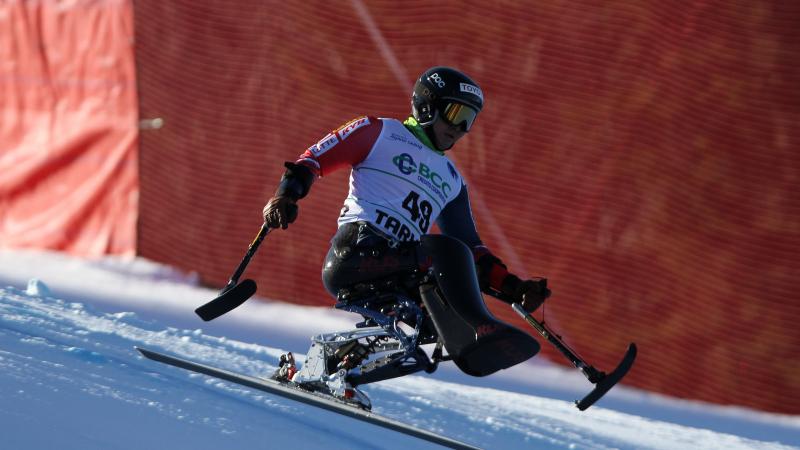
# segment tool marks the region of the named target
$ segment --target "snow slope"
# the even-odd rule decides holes
[[[214,291],[193,286],[193,278],[143,260],[106,260],[95,262],[72,260],[62,255],[0,252],[0,287],[0,316],[0,448],[6,449],[279,448],[287,445],[325,449],[439,448],[432,444],[310,407],[143,359],[132,349],[135,344],[248,374],[267,375],[274,370],[277,357],[287,349],[303,354],[311,334],[350,327],[351,317],[322,308],[306,308],[274,302],[249,302],[230,315],[206,324],[193,316],[192,309],[215,295]],[[375,412],[485,448],[777,449],[800,448],[800,418],[668,399],[620,386],[587,412],[580,413],[570,402],[591,388],[579,374],[537,360],[496,376],[476,380],[444,365],[437,373],[387,381],[364,387],[372,399]],[[27,280],[36,277],[47,283],[32,281],[26,288]]]

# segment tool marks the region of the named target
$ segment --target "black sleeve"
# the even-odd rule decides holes
[[[284,164],[286,170],[281,179],[281,181],[276,192],[276,196],[286,195],[296,201],[306,196],[316,177],[311,169],[303,165],[290,162]]]
[[[470,205],[469,197],[466,185],[462,184],[459,195],[445,206],[436,221],[442,233],[442,234],[456,238],[462,241],[471,249],[482,244],[476,228]]]

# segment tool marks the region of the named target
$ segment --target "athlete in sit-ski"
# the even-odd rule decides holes
[[[468,303],[457,317],[488,324],[464,328],[473,337],[445,336],[448,332],[458,334],[459,325],[436,323],[440,336],[453,361],[465,372],[479,377],[523,361],[537,352],[538,346],[530,337],[487,318],[479,290],[518,304],[531,313],[551,294],[545,278],[521,279],[507,271],[507,267],[482,244],[471,212],[467,188],[458,170],[445,153],[471,129],[483,105],[483,93],[475,82],[459,71],[445,67],[434,67],[424,72],[415,83],[412,99],[412,115],[404,121],[366,116],[350,121],[307,149],[296,162],[285,162],[286,171],[275,194],[263,209],[266,226],[284,229],[297,218],[297,201],[306,196],[315,180],[343,168],[350,169],[350,188],[338,221],[338,229],[324,263],[322,277],[326,289],[342,303],[354,288],[385,280],[399,288],[405,280],[427,270],[434,258],[420,237],[428,234],[434,221],[443,235],[455,238],[471,250],[473,258],[459,259],[464,276],[475,276],[468,264],[475,264],[477,283],[457,281],[458,289],[475,286],[459,293],[453,301]],[[309,358],[295,381],[328,380],[325,374],[343,368],[348,369],[358,365],[339,360],[337,368],[331,364],[321,373],[308,368]],[[418,284],[405,287],[407,297],[420,299],[422,287]],[[453,342],[466,343],[457,349]]]
[[[507,271],[506,266],[482,244],[473,219],[466,185],[452,161],[444,153],[471,130],[484,101],[480,87],[466,75],[452,68],[434,67],[424,72],[415,83],[412,99],[412,116],[404,121],[366,116],[351,121],[307,149],[295,163],[288,162],[279,187],[263,210],[267,226],[285,228],[297,218],[297,201],[307,195],[313,182],[318,178],[343,168],[351,168],[349,192],[338,220],[339,227],[323,266],[323,281],[327,290],[335,297],[341,288],[417,268],[418,262],[412,248],[436,221],[442,234],[457,238],[472,250],[482,291],[489,288],[506,294],[529,311],[535,310],[550,294],[545,278],[521,279]],[[362,258],[383,259],[387,264],[360,264]]]

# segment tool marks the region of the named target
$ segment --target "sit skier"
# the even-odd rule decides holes
[[[355,286],[379,280],[402,280],[446,256],[438,253],[465,245],[470,251],[469,271],[458,276],[477,278],[474,291],[463,291],[453,301],[452,309],[465,309],[451,317],[460,317],[466,322],[448,318],[446,311],[433,319],[449,353],[459,353],[454,360],[466,373],[481,376],[527,359],[538,351],[537,343],[519,336],[520,332],[489,318],[478,289],[484,293],[501,294],[504,300],[519,303],[528,313],[536,310],[550,294],[545,277],[522,279],[508,271],[506,265],[481,242],[471,211],[467,187],[454,163],[444,154],[471,130],[484,102],[483,94],[477,83],[461,72],[447,67],[434,67],[425,71],[416,81],[412,96],[412,114],[404,121],[366,116],[352,120],[324,137],[305,151],[296,162],[285,162],[286,170],[274,195],[265,206],[263,212],[266,226],[286,229],[297,217],[299,200],[306,196],[315,180],[342,168],[351,168],[350,188],[338,221],[338,229],[324,262],[322,276],[325,288],[341,301]],[[443,235],[464,244],[440,243],[425,244],[430,227],[435,222]],[[451,343],[462,339],[454,330],[469,325],[474,342],[460,346]],[[499,350],[513,353],[512,345],[528,346],[512,358],[495,356]],[[442,288],[444,290],[471,289],[469,282]],[[410,295],[419,300],[420,294],[411,289]],[[494,363],[486,361],[493,358],[506,359]]]

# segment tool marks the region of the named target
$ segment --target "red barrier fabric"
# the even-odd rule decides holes
[[[237,0],[200,2],[135,2],[136,53],[142,117],[162,120],[163,127],[142,133],[139,251],[144,256],[199,272],[208,284],[223,286],[261,225],[261,208],[277,186],[285,160],[291,160],[328,132],[362,113],[403,119],[409,113],[412,79],[431,65],[459,67],[480,83],[487,102],[472,131],[450,152],[470,186],[474,212],[483,240],[518,274],[548,276],[555,294],[545,308],[545,320],[588,360],[601,369],[613,369],[630,341],[638,343],[641,355],[625,382],[632,386],[681,397],[800,414],[800,303],[800,200],[797,187],[800,180],[800,75],[800,4],[775,0],[736,2],[705,0],[649,2],[426,2],[417,1],[275,2]],[[261,295],[305,304],[332,305],[320,282],[320,270],[348,184],[343,171],[317,181],[290,230],[270,233],[245,275],[257,279]],[[525,328],[508,307],[487,299],[496,315]],[[563,358],[547,347],[543,356],[561,363]]]
[[[12,0],[0,3],[0,175],[0,248],[47,248],[84,256],[111,254],[135,255],[135,227],[138,207],[137,126],[132,9],[130,2],[121,0],[56,2]]]

